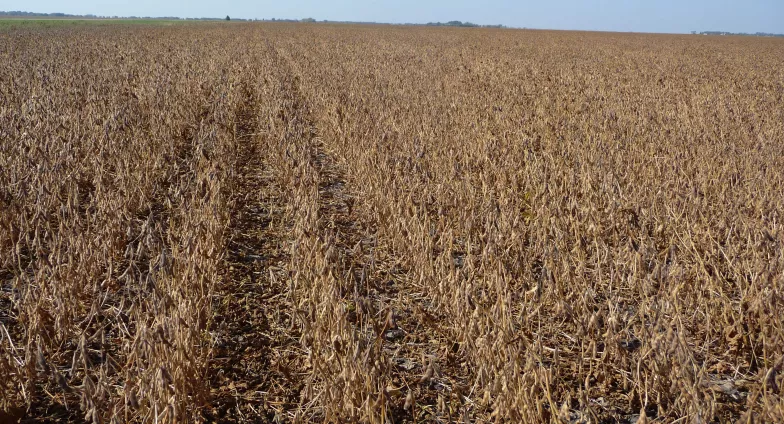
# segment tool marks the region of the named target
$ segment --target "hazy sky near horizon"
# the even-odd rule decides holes
[[[529,28],[684,33],[694,30],[699,31],[717,30],[736,32],[759,32],[784,33],[784,0],[516,0],[277,0],[221,0],[171,0],[164,2],[157,0],[118,1],[114,0],[72,0],[65,2],[54,0],[0,0],[0,10],[16,10],[45,13],[92,14],[106,16],[130,16],[231,17],[267,19],[275,18],[296,19],[310,17],[320,20],[367,21],[398,23],[420,23],[455,20]]]

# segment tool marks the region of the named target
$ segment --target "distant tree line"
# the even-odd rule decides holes
[[[58,17],[62,18],[83,17],[88,18],[86,17],[94,18],[97,16],[93,15],[83,15],[85,16],[67,14],[63,13],[39,13],[19,11],[0,11],[0,16],[21,17]]]
[[[155,20],[192,20],[205,21],[222,20],[222,18],[211,18],[207,17],[197,18],[184,18],[169,16],[154,17],[146,16],[141,17],[137,16],[120,17],[116,16],[99,16],[91,14],[82,15],[78,15],[62,13],[41,13],[18,11],[0,11],[0,17],[13,17],[36,18],[58,18],[81,19],[132,19]],[[231,20],[242,21],[252,21],[249,19],[237,19],[231,18]]]
[[[750,33],[736,33],[724,31],[704,31],[698,33],[701,35],[723,35],[746,36],[752,36],[773,37],[784,37],[784,34],[779,34],[762,32]],[[699,34],[695,31],[692,31],[692,34]]]
[[[232,20],[239,21],[258,21],[258,19],[238,19],[227,16],[224,18],[212,18],[208,17],[196,18],[184,18],[168,16],[158,17],[142,16],[144,17],[134,16],[125,17],[111,16],[97,16],[92,14],[82,15],[78,15],[62,13],[40,13],[20,11],[0,11],[0,17],[56,18],[98,19],[140,19],[149,20],[153,19],[170,20],[193,20],[204,21],[223,20],[228,21]],[[314,23],[318,22],[331,23],[360,24],[389,25],[384,23],[372,22],[350,21],[327,21],[329,20],[318,21],[313,18],[310,17],[302,19],[262,19],[262,21],[283,22],[296,23],[294,22]],[[443,22],[431,22],[423,25],[430,26],[463,27],[506,28],[502,25],[480,25],[469,22],[456,21]],[[421,24],[406,23],[401,25],[410,25],[421,26]]]
[[[139,19],[150,20],[154,19],[167,20],[185,20],[208,21],[224,20],[227,21],[233,20],[238,21],[258,21],[258,19],[237,19],[227,16],[224,18],[212,18],[208,17],[196,18],[184,18],[168,16],[158,17],[142,16],[144,17],[134,16],[125,17],[111,16],[97,16],[92,14],[82,15],[78,15],[62,13],[40,13],[20,11],[0,11],[0,17],[56,18],[97,19]],[[283,22],[295,23],[293,22],[314,23],[318,22],[331,23],[360,24],[385,25],[390,25],[385,23],[371,22],[347,21],[330,21],[326,20],[320,21],[310,17],[302,19],[262,19],[262,21]],[[443,22],[431,22],[423,25],[426,26],[455,27],[506,28],[502,25],[480,25],[469,22],[456,21]],[[424,24],[417,24],[407,23],[401,25],[408,25],[421,26]]]
[[[437,22],[431,22],[426,24],[410,23],[395,24],[389,23],[369,21],[353,21],[317,20],[313,18],[293,19],[286,19],[273,18],[269,19],[262,19],[262,21],[280,22],[297,23],[295,22],[308,23],[318,23],[347,24],[378,25],[391,25],[414,26],[437,26],[460,27],[502,28],[507,28],[502,25],[480,25],[469,22],[451,21],[445,23]]]
[[[454,21],[450,21],[445,23],[439,22],[430,22],[425,25],[428,26],[439,26],[460,27],[472,27],[495,28],[504,28],[504,25],[480,25],[469,22]]]

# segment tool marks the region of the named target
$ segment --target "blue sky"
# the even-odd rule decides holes
[[[546,0],[288,0],[269,1],[265,0],[171,0],[167,1],[153,0],[120,1],[114,0],[71,0],[66,2],[55,0],[0,0],[0,10],[19,10],[35,12],[132,16],[220,17],[227,15],[242,18],[297,18],[312,17],[316,19],[390,22],[395,23],[461,20],[482,24],[501,24],[513,27],[650,32],[682,32],[712,30],[739,32],[767,32],[784,33],[784,0]]]

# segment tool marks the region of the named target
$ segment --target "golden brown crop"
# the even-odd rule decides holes
[[[784,249],[784,43],[776,39],[369,26],[208,24],[165,28],[116,26],[0,32],[0,345],[0,412],[14,418],[84,418],[89,421],[358,422],[561,422],[783,421],[784,385]]]

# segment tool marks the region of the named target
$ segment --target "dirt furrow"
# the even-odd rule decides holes
[[[299,329],[294,325],[285,268],[288,260],[286,241],[288,228],[284,217],[285,203],[273,172],[265,162],[265,134],[258,130],[264,112],[251,87],[246,87],[246,101],[238,111],[235,126],[238,148],[232,214],[227,248],[228,252],[222,272],[223,276],[213,302],[214,318],[211,328],[214,348],[209,377],[214,406],[206,418],[227,422],[264,422],[284,420],[283,413],[297,403],[301,386],[292,370],[299,355]]]

